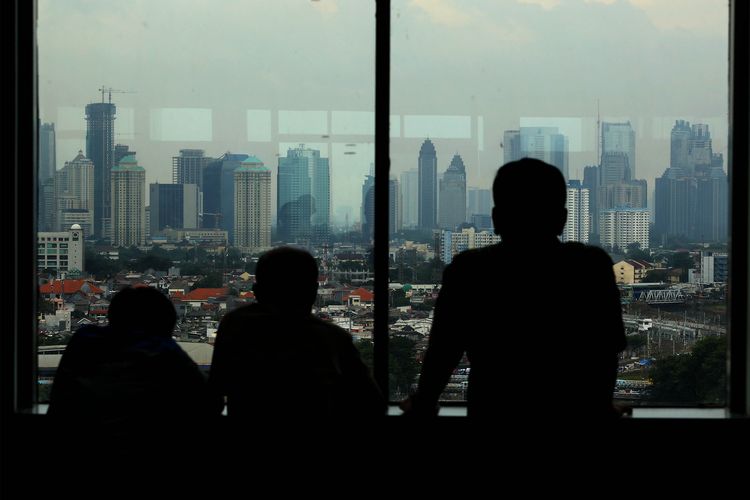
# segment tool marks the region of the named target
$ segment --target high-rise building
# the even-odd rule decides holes
[[[490,215],[493,207],[492,192],[490,189],[485,189],[474,187],[468,187],[467,195],[468,206],[467,213],[469,218],[475,215]]]
[[[600,244],[606,248],[624,251],[633,243],[638,243],[641,249],[649,249],[649,229],[650,215],[648,209],[616,208],[617,209],[601,210],[600,215]]]
[[[449,166],[440,181],[439,207],[439,225],[441,229],[455,230],[458,226],[466,221],[466,208],[467,204],[466,187],[466,172],[464,163],[460,155],[455,154]]]
[[[598,200],[600,181],[600,171],[599,166],[586,166],[584,169],[584,175],[582,187],[589,190],[589,203],[590,225],[590,230],[592,234],[598,234],[599,220],[599,207]]]
[[[40,184],[46,180],[54,176],[56,169],[56,144],[55,127],[54,123],[44,123],[39,126],[39,147],[38,170],[38,179]]]
[[[438,221],[437,217],[438,213],[437,170],[437,160],[436,151],[434,146],[430,139],[426,139],[421,146],[418,159],[418,197],[419,201],[418,212],[418,227],[423,230],[431,230],[435,228]]]
[[[94,163],[94,233],[97,238],[105,238],[110,227],[111,203],[111,184],[110,173],[114,165],[114,124],[116,109],[114,104],[101,102],[86,105],[85,110],[87,124],[86,137],[86,156]]]
[[[402,196],[399,182],[395,179],[389,179],[389,236],[391,237],[402,230]]]
[[[439,246],[439,256],[443,263],[448,264],[452,262],[452,258],[459,253],[469,249],[484,247],[501,242],[500,236],[488,231],[477,231],[472,227],[466,227],[458,231],[444,230],[440,231]]]
[[[328,158],[321,158],[319,150],[304,147],[304,143],[296,148],[289,148],[285,157],[280,157],[277,182],[277,221],[279,237],[287,243],[327,242],[330,234],[331,203],[330,190],[330,167]]]
[[[403,213],[402,218],[402,223],[404,228],[413,229],[417,227],[419,222],[419,177],[417,168],[402,173],[400,177],[400,183]]]
[[[555,166],[562,172],[566,180],[568,179],[568,141],[566,136],[560,133],[557,127],[520,127],[520,156],[538,159]]]
[[[647,208],[647,189],[645,180],[632,181],[616,183],[600,186],[598,199],[599,209],[604,210],[620,207],[637,208]]]
[[[713,153],[709,127],[705,124],[691,124],[687,121],[677,120],[672,130],[670,166],[661,177],[656,179],[655,194],[655,231],[662,237],[676,236],[702,242],[726,240],[728,220],[728,182],[723,167],[723,155]]]
[[[503,137],[503,164],[513,161],[519,160],[522,156],[521,151],[521,145],[520,130],[505,130]]]
[[[564,242],[576,241],[583,243],[589,243],[590,225],[589,198],[590,194],[589,190],[583,187],[579,180],[572,180],[568,182],[567,191],[567,221],[560,239]]]
[[[153,236],[159,233],[166,228],[189,228],[194,229],[198,227],[198,186],[194,184],[167,184],[151,183],[149,187],[150,216],[149,227],[149,234]]]
[[[145,202],[145,169],[138,165],[135,155],[128,155],[120,160],[119,164],[111,169],[111,182],[112,204],[111,210],[112,232],[111,241],[113,246],[121,246],[144,245],[146,237]]]
[[[603,156],[609,153],[623,153],[627,158],[627,163],[629,167],[630,178],[636,178],[636,157],[635,134],[630,122],[619,123],[603,122],[601,127],[602,165],[604,165]]]
[[[235,154],[228,152],[219,158],[208,163],[203,171],[202,223],[203,228],[219,228],[227,231],[230,239],[230,244],[234,244],[234,171],[241,166],[243,161],[248,158],[248,154]]]
[[[205,156],[204,150],[200,149],[181,149],[178,156],[172,157],[172,182],[175,184],[195,184],[199,186],[199,190],[202,190],[203,176],[203,170],[213,159]]]
[[[689,143],[691,138],[692,132],[689,122],[682,120],[677,120],[671,131],[670,144],[670,167],[684,169],[686,172],[689,168]]]
[[[375,213],[375,177],[371,174],[366,176],[362,186],[362,203],[360,216],[363,241],[368,245],[373,241],[374,235]]]
[[[262,161],[254,156],[249,156],[234,173],[235,183],[234,194],[235,198],[234,223],[235,245],[249,252],[255,252],[271,248],[271,172],[269,168],[265,167]]]
[[[602,154],[600,169],[600,184],[603,186],[630,181],[632,178],[628,155],[623,152],[616,152],[607,152]]]
[[[62,169],[55,173],[55,231],[67,230],[74,222],[81,226],[85,234],[91,234],[94,227],[95,176],[93,162],[84,156],[82,151],[79,151],[77,156],[73,160],[66,162]]]
[[[131,151],[129,145],[119,144],[114,145],[114,165],[118,164],[123,158],[129,155],[136,155],[136,151]]]

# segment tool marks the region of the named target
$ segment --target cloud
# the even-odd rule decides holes
[[[541,6],[543,9],[548,10],[552,9],[556,7],[560,4],[561,0],[516,0],[522,4],[531,4]]]
[[[328,14],[333,14],[339,11],[337,4],[334,0],[311,0],[311,5],[315,8],[321,12]]]
[[[728,4],[727,0],[628,0],[631,5],[643,11],[652,23],[660,30],[681,30],[727,37],[727,14]]]
[[[456,27],[468,24],[470,20],[470,16],[464,11],[455,6],[450,0],[412,0],[410,5],[420,9],[427,14],[434,23],[443,25]]]

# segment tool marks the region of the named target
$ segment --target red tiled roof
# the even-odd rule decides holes
[[[346,293],[342,299],[347,300],[352,296],[359,296],[361,302],[372,302],[374,299],[374,294],[368,290],[364,288],[360,287],[360,288],[350,291],[347,295]]]
[[[239,296],[242,298],[255,298],[255,296],[253,292],[251,291],[247,291],[243,292],[240,292]]]
[[[64,291],[63,289],[62,280],[57,280],[40,286],[40,293],[45,295],[52,294],[58,294],[62,293],[66,294],[70,294],[79,292],[83,286],[87,284],[89,288],[89,293],[94,294],[100,294],[104,291],[91,282],[83,279],[81,280],[64,280]]]
[[[198,288],[184,295],[182,298],[183,301],[204,301],[210,298],[215,297],[227,296],[229,292],[229,288]]]

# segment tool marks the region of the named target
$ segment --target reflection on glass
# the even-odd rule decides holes
[[[391,200],[391,217],[400,218],[391,240],[391,342],[409,344],[408,350],[395,349],[394,377],[419,364],[428,340],[433,305],[440,287],[442,269],[461,251],[498,243],[491,221],[493,176],[500,165],[524,157],[538,158],[558,167],[566,178],[568,218],[561,240],[598,245],[610,253],[621,296],[629,346],[620,356],[615,398],[624,404],[724,404],[726,387],[727,185],[727,2],[710,0],[670,6],[632,2],[593,2],[479,1],[467,6],[457,0],[437,2],[392,2],[391,112],[402,117],[391,137],[391,177],[398,187]],[[464,399],[470,367],[466,358],[457,366],[442,398]],[[574,353],[560,353],[559,381],[575,392],[575,381],[566,380],[566,363],[579,363]],[[534,298],[542,315],[547,301],[555,300],[544,283],[536,283]],[[401,398],[417,380],[392,385],[391,397]],[[567,270],[549,270],[550,284],[564,276],[575,279]],[[526,353],[497,352],[499,364],[504,356],[530,356]],[[527,186],[529,203],[533,203],[534,186]],[[468,317],[489,311],[458,311]],[[582,318],[560,318],[568,325]],[[523,283],[503,285],[528,290]]]
[[[320,289],[313,313],[350,331],[366,359],[372,351],[373,268],[369,230],[373,214],[361,185],[371,179],[374,156],[374,2],[356,3],[276,1],[247,4],[227,1],[191,7],[188,16],[181,1],[168,1],[155,6],[129,1],[107,6],[40,0],[38,10],[40,159],[39,163],[38,268],[40,316],[38,324],[40,400],[44,401],[62,352],[73,331],[84,324],[106,324],[108,303],[115,292],[126,285],[143,284],[157,288],[171,299],[179,315],[174,334],[183,349],[205,370],[209,369],[217,325],[225,313],[253,300],[254,271],[259,255],[272,247],[287,244],[308,248],[320,265]]]

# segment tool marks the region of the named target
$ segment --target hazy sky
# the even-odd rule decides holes
[[[38,22],[40,114],[43,121],[57,123],[58,168],[85,146],[84,105],[102,99],[97,89],[103,85],[135,92],[112,94],[117,107],[116,141],[130,145],[147,172],[147,182],[171,182],[171,158],[182,148],[201,148],[214,157],[228,151],[258,155],[275,173],[277,154],[300,142],[320,147],[332,163],[334,219],[339,222],[359,220],[361,185],[373,159],[375,4],[372,0],[290,0],[286,1],[216,0],[38,0]],[[650,188],[669,163],[669,132],[676,118],[710,124],[715,152],[727,152],[728,6],[726,0],[404,0],[392,2],[392,173],[416,167],[419,144],[429,134],[437,148],[439,172],[446,169],[455,151],[463,156],[471,185],[488,185],[503,156],[500,146],[503,131],[523,125],[559,123],[571,141],[570,174],[574,178],[595,161],[597,99],[603,120],[631,120],[637,135],[637,176],[647,178]]]

